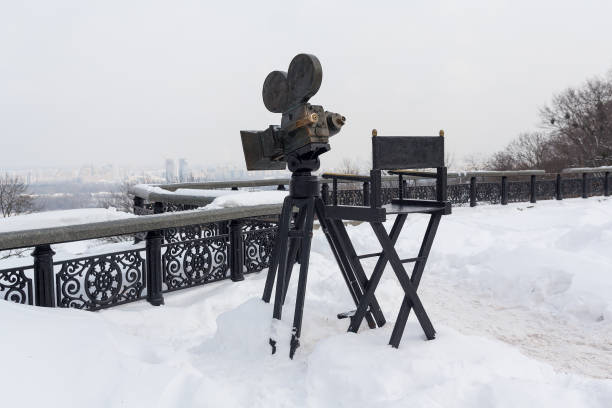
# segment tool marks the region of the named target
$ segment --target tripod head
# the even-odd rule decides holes
[[[247,170],[283,170],[287,165],[290,171],[313,171],[319,168],[319,156],[330,150],[329,138],[339,132],[346,121],[345,117],[337,113],[325,111],[322,106],[308,104],[309,99],[317,93],[322,81],[322,67],[316,56],[308,54],[297,54],[290,63],[288,71],[272,71],[266,78],[263,85],[262,94],[264,104],[269,111],[275,113],[282,113],[281,125],[271,125],[264,131],[241,131],[241,136]]]

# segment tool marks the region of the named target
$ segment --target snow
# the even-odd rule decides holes
[[[210,198],[223,196],[227,195],[231,195],[240,194],[240,192],[235,190],[211,189],[190,189],[180,188],[176,190],[175,189],[174,194],[195,196],[202,197],[206,197]],[[168,190],[164,192],[169,193]]]
[[[273,204],[281,204],[289,192],[287,191],[278,191],[240,192],[236,194],[228,195],[224,195],[216,198],[209,204],[202,208],[206,210],[226,208],[245,206]]]
[[[416,320],[411,315],[399,350],[386,345],[403,295],[391,270],[387,268],[376,295],[390,324],[372,331],[363,326],[358,334],[346,333],[348,321],[335,319],[335,314],[354,308],[320,229],[314,233],[301,344],[293,361],[288,358],[289,333],[297,281],[292,279],[281,323],[274,326],[279,338],[277,354],[271,356],[268,342],[272,328],[272,306],[260,300],[266,273],[249,275],[241,282],[224,281],[165,295],[165,306],[153,307],[142,301],[94,313],[61,309],[43,309],[0,301],[0,342],[7,351],[0,366],[0,384],[11,392],[2,393],[3,406],[42,405],[104,407],[112,406],[335,407],[520,407],[612,407],[612,325],[611,306],[612,264],[612,200],[595,198],[457,209],[443,220],[418,292],[437,330],[437,339],[427,342]],[[401,258],[411,256],[418,250],[418,233],[425,231],[426,217],[410,217],[398,244]],[[378,251],[368,224],[347,227],[359,253]]]
[[[14,216],[0,219],[0,232],[8,232],[33,229],[58,227],[106,221],[129,218],[136,215],[119,211],[113,208],[85,208],[81,209],[50,211]]]

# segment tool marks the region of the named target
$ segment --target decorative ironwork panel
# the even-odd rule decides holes
[[[266,229],[277,228],[277,222],[270,221],[258,219],[244,219],[243,221],[242,232],[245,233],[252,231]]]
[[[338,205],[360,206],[364,205],[363,204],[363,189],[348,189],[346,190],[338,190],[337,194],[338,198]]]
[[[61,267],[56,274],[56,298],[57,307],[69,307],[81,309],[94,310],[141,299],[145,285],[144,268],[144,259],[141,254],[142,250],[132,250],[120,252],[55,262],[54,265]]]
[[[229,274],[228,257],[228,235],[220,235],[211,237],[170,243],[162,245],[162,257],[163,279],[166,292],[202,284],[227,278]]]
[[[257,272],[269,267],[271,256],[278,230],[277,226],[269,228],[252,229],[243,234],[244,250],[244,273],[250,273]]]
[[[196,209],[199,207],[196,205],[181,204],[173,203],[169,203],[165,202],[167,203],[163,203],[163,212],[170,212],[183,211]]]
[[[184,227],[170,228],[163,231],[164,239],[165,243],[172,243],[196,239],[212,237],[220,234],[219,228],[219,224],[215,223],[209,224],[193,225]]]
[[[582,196],[582,179],[568,179],[562,178],[562,190],[563,198],[573,198]]]
[[[426,185],[424,186],[412,186],[407,188],[407,192],[406,196],[412,199],[416,199],[435,200],[436,196],[435,185]]]
[[[536,199],[541,200],[556,199],[556,180],[536,180]]]
[[[453,204],[459,205],[469,203],[470,201],[470,184],[454,184],[452,185],[448,185],[447,190],[448,200]]]
[[[596,196],[603,195],[604,193],[604,177],[594,176],[590,179],[590,187],[589,196]]]
[[[508,202],[521,202],[530,201],[530,181],[508,181],[507,185],[508,191]]]
[[[22,268],[18,268],[8,269],[0,271],[0,299],[11,301],[17,303],[33,305],[33,297],[32,293],[33,289],[33,280],[26,275],[26,271],[34,269],[31,267],[24,267]]]
[[[476,190],[476,196],[478,202],[487,202],[493,204],[499,203],[501,200],[501,183],[489,182],[485,182],[483,183],[477,183]]]

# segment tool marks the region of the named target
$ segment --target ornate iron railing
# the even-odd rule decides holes
[[[145,197],[135,196],[134,213],[144,216],[125,220],[43,230],[23,231],[15,233],[0,233],[0,250],[33,247],[33,265],[0,270],[0,299],[31,305],[66,307],[96,310],[146,298],[151,304],[163,304],[163,293],[205,284],[223,279],[242,280],[244,275],[268,268],[277,231],[276,218],[280,212],[280,205],[206,211],[187,211],[198,207],[200,198],[181,194],[178,202],[172,202],[173,194],[156,194],[153,198],[165,201],[148,202]],[[475,206],[478,202],[507,204],[513,202],[609,195],[609,174],[612,168],[575,169],[552,175],[540,171],[453,173],[448,175],[456,181],[447,186],[448,199],[455,205]],[[51,244],[121,235],[135,236],[135,245],[127,250],[54,261]],[[367,177],[354,177],[360,181],[339,188],[337,181],[321,180],[321,194],[326,204],[369,205],[370,187]],[[435,185],[408,185],[403,180],[403,198],[435,199]],[[381,199],[385,203],[399,196],[399,184],[396,178],[386,177]],[[244,182],[245,187],[253,187],[253,182]],[[286,182],[280,178],[271,182]],[[232,184],[223,183],[224,188]]]
[[[276,221],[281,206],[257,206],[257,210],[241,209],[218,210],[209,212],[197,211],[150,215],[127,220],[68,227],[72,234],[63,227],[48,229],[42,238],[39,230],[0,234],[0,250],[35,246],[33,253],[33,265],[0,270],[0,299],[26,304],[96,310],[147,298],[153,304],[163,304],[163,293],[205,284],[224,279],[243,280],[243,274],[257,272],[268,267],[276,233]],[[136,234],[135,242],[130,249],[69,259],[53,260],[54,253],[49,243],[57,243],[118,235],[122,233]],[[191,219],[219,219],[219,213],[224,214],[229,212],[233,214],[226,220],[185,225]],[[104,224],[105,230],[95,234],[100,224]],[[164,209],[177,209],[167,205]]]

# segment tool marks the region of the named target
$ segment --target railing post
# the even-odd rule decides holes
[[[229,234],[229,222],[227,221],[221,221],[217,223],[219,232],[219,235],[225,235]]]
[[[398,176],[398,197],[401,201],[404,197],[404,186],[403,182],[404,182],[403,176],[404,175],[400,174]]]
[[[609,178],[610,172],[608,171],[606,171],[604,177],[604,196],[608,196],[610,195],[609,190]]]
[[[145,212],[144,203],[144,199],[141,197],[135,196],[133,202],[133,213],[136,215],[143,215]],[[144,240],[145,234],[143,233],[136,233],[134,236],[134,244],[136,244]]]
[[[474,207],[477,205],[476,188],[476,177],[472,176],[470,179],[470,207]]]
[[[334,206],[337,206],[338,204],[338,190],[337,192],[338,186],[337,180],[338,179],[334,178],[332,184],[332,202]]]
[[[365,206],[369,206],[370,204],[370,198],[369,183],[370,182],[366,181],[364,182],[363,183],[363,205]]]
[[[158,306],[164,304],[162,292],[163,273],[162,268],[162,262],[161,247],[163,239],[163,235],[161,230],[148,231],[146,238],[146,275],[147,301],[154,306]]]
[[[321,190],[321,196],[323,201],[326,205],[329,204],[329,187],[328,183],[322,183]]]
[[[586,172],[582,174],[582,198],[588,198],[588,181],[587,174]]]
[[[507,205],[508,201],[507,181],[507,176],[502,176],[501,183],[501,204],[503,205]]]
[[[557,200],[561,200],[563,199],[562,190],[562,178],[560,173],[559,172],[556,176],[556,198]]]
[[[448,192],[447,183],[447,167],[441,167],[437,169],[436,188],[436,201],[446,201]]]
[[[242,228],[243,224],[243,220],[231,220],[229,223],[229,242],[230,246],[229,250],[230,272],[231,281],[240,281],[244,280],[243,270],[244,262],[244,250]]]
[[[49,244],[37,245],[31,255],[34,257],[34,303],[36,306],[55,307],[55,276],[53,266],[53,256],[55,253],[51,248]]]
[[[533,175],[533,173],[530,177],[530,202],[532,203],[536,203],[536,175]]]

